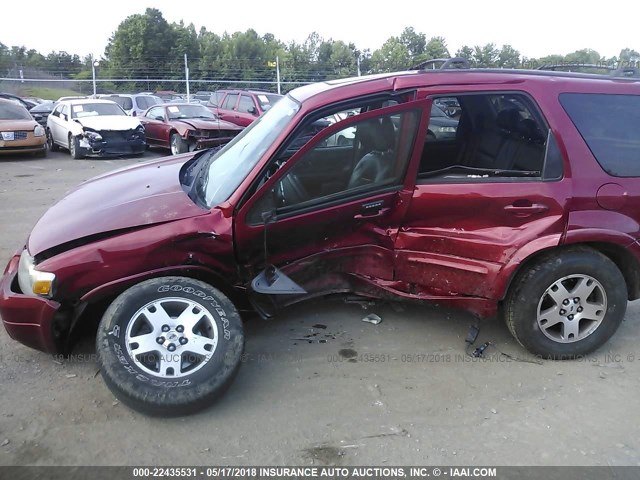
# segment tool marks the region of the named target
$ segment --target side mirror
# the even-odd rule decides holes
[[[248,108],[248,113],[255,115],[257,114],[257,110],[256,110],[255,106]]]
[[[60,117],[65,121],[69,120],[68,119],[66,114],[62,113],[61,112]]]
[[[164,117],[162,116],[155,116],[154,119],[160,121],[164,121]]]

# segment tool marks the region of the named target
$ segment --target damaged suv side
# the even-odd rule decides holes
[[[56,353],[68,348],[73,331],[105,304],[95,342],[102,374],[109,388],[128,405],[147,413],[169,415],[191,412],[207,405],[229,385],[240,365],[245,340],[239,310],[253,308],[266,319],[292,303],[332,294],[350,293],[372,298],[427,302],[461,308],[481,319],[501,313],[513,335],[527,350],[549,359],[571,359],[599,348],[612,336],[624,318],[627,302],[640,297],[640,174],[638,133],[640,126],[640,81],[551,72],[461,69],[394,73],[313,84],[292,91],[221,149],[193,152],[123,169],[83,183],[45,213],[7,267],[0,283],[0,314],[11,337],[37,349]],[[429,135],[434,103],[457,104],[456,119],[447,123],[447,135]],[[350,142],[334,141],[349,134]]]

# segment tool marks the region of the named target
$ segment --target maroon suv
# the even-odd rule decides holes
[[[240,364],[244,341],[240,310],[252,308],[268,318],[280,307],[314,297],[348,292],[371,298],[425,301],[464,309],[481,318],[503,312],[508,328],[526,349],[547,358],[568,359],[593,351],[608,340],[624,319],[627,303],[640,295],[640,140],[640,81],[573,74],[514,71],[447,70],[387,74],[308,85],[291,92],[220,151],[201,151],[138,165],[90,180],[69,193],[40,219],[25,244],[10,261],[0,285],[0,313],[10,337],[42,351],[59,352],[67,349],[73,332],[106,305],[96,337],[100,367],[107,385],[128,405],[152,414],[177,414],[205,406],[230,383]],[[432,102],[456,102],[460,108],[439,139],[428,135]],[[351,139],[346,145],[334,141],[341,136]]]
[[[221,119],[235,124],[244,127],[248,126],[260,116],[270,109],[282,96],[274,93],[252,90],[218,90],[211,96],[210,103],[217,114]]]

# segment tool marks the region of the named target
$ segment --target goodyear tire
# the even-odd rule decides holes
[[[240,366],[244,345],[244,335],[240,316],[230,300],[218,290],[203,282],[185,277],[163,277],[145,281],[131,287],[114,300],[103,316],[98,330],[96,347],[101,373],[107,385],[122,402],[137,410],[150,415],[174,416],[192,413],[209,405],[230,385]]]
[[[534,354],[551,359],[571,359],[590,353],[603,345],[615,332],[624,318],[627,305],[627,287],[622,273],[608,257],[590,248],[574,248],[561,252],[545,256],[518,276],[514,281],[506,300],[505,315],[508,328],[521,345]]]

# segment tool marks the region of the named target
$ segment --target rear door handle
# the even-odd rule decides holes
[[[504,209],[506,212],[518,217],[526,217],[535,214],[547,212],[549,208],[547,205],[535,203],[524,204],[524,203],[517,202],[513,204],[505,206]]]

